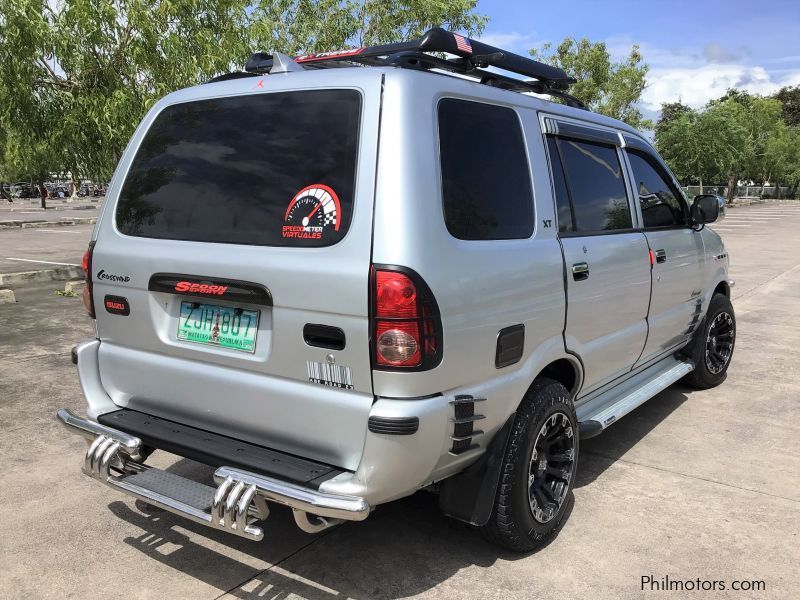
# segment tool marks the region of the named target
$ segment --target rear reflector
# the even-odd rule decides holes
[[[441,362],[442,342],[442,330],[438,307],[431,291],[419,275],[410,269],[388,265],[373,265],[371,281],[372,348],[373,368],[381,370],[425,370],[433,368]]]
[[[95,311],[92,286],[92,280],[91,276],[92,266],[93,250],[95,245],[95,241],[91,241],[87,250],[84,254],[82,261],[82,268],[84,271],[86,284],[84,287],[82,297],[83,303],[89,316],[93,319],[95,318]]]

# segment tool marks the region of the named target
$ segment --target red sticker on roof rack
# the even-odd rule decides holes
[[[295,57],[294,61],[299,63],[339,58],[357,55],[366,50],[362,46],[361,48],[340,50],[331,51],[311,54]]]
[[[322,239],[323,233],[332,229],[338,231],[340,226],[341,218],[341,211],[339,199],[334,190],[327,185],[319,184],[312,184],[299,191],[290,202],[285,213],[285,222],[282,228],[282,238],[311,239]]]

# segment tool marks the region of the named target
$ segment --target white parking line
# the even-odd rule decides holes
[[[51,233],[62,233],[71,234],[86,235],[86,232],[82,231],[73,231],[58,229],[49,229],[39,228],[36,230],[40,232]]]
[[[6,260],[15,261],[35,263],[52,264],[56,265],[71,266],[81,266],[74,263],[69,263],[49,261],[38,260],[21,258],[17,258],[7,257]]]

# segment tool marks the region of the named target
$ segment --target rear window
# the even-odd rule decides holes
[[[533,232],[533,199],[528,161],[519,118],[513,109],[498,106],[454,99],[444,99],[439,104],[439,137],[445,222],[448,230],[456,238],[467,240],[491,240],[529,238]]]
[[[122,234],[153,238],[255,245],[317,247],[334,244],[345,236],[352,214],[361,103],[360,93],[353,90],[322,90],[261,94],[198,101],[170,106],[160,112],[142,141],[121,190],[116,212],[116,226]]]

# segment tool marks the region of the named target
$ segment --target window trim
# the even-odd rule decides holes
[[[546,115],[543,119],[544,123],[544,134],[560,137],[579,139],[595,143],[619,146],[620,142],[619,136],[616,131],[599,128],[567,121],[562,121]]]
[[[564,173],[562,160],[559,147],[557,143],[557,135],[545,133],[543,137],[545,152],[547,159],[550,176],[552,200],[556,225],[555,229],[557,235],[570,234],[575,232],[574,228],[575,224],[574,208],[571,199],[566,177]],[[561,173],[564,180],[564,186],[567,191],[567,201],[569,205],[572,230],[561,232],[558,218],[559,210],[557,194],[557,186],[554,177],[554,171],[553,166],[554,160],[558,160]],[[553,139],[556,150],[556,157],[551,156],[549,140]]]
[[[437,173],[439,181],[439,193],[441,201],[441,209],[440,213],[444,229],[451,238],[462,242],[473,243],[481,243],[516,242],[533,239],[537,232],[537,219],[536,200],[532,159],[523,120],[518,111],[518,107],[471,97],[448,94],[439,96],[436,100],[434,109],[436,160],[438,166]],[[530,191],[531,223],[530,233],[524,237],[472,239],[458,237],[451,232],[447,224],[445,208],[444,177],[442,167],[442,154],[440,120],[440,110],[442,102],[451,100],[511,110],[516,118],[521,138],[525,159]]]
[[[640,218],[640,227],[642,231],[660,231],[684,229],[690,226],[690,206],[681,189],[675,185],[674,179],[664,165],[641,143],[634,145],[627,146],[623,149],[631,183],[631,190],[637,203],[636,210]],[[644,222],[644,216],[641,209],[638,191],[636,184],[636,173],[630,160],[629,153],[638,156],[654,169],[657,174],[663,179],[681,205],[685,223],[660,226],[646,226]]]
[[[277,248],[284,250],[313,250],[333,248],[346,241],[351,235],[353,220],[357,212],[358,192],[362,155],[365,150],[364,137],[367,131],[365,121],[366,92],[362,86],[317,87],[284,89],[265,92],[259,91],[244,93],[225,93],[183,98],[168,102],[163,98],[154,105],[139,124],[124,151],[110,183],[114,184],[117,177],[121,177],[112,203],[104,202],[101,208],[101,218],[107,206],[112,206],[111,225],[116,235],[133,240],[151,240],[182,243],[197,243],[222,245],[234,247]],[[141,146],[159,117],[167,110],[174,107],[198,102],[231,99],[253,96],[264,96],[307,91],[353,91],[357,93],[359,105],[353,181],[353,195],[350,220],[342,238],[331,244],[320,246],[266,245],[228,242],[211,242],[131,235],[121,231],[117,222],[117,211],[121,194],[131,169],[138,155]]]
[[[576,229],[577,223],[572,195],[572,189],[561,151],[560,145],[556,143],[559,159],[564,177],[572,219],[573,231],[560,232],[557,225],[556,233],[560,238],[581,237],[639,232],[635,217],[639,214],[631,202],[628,167],[620,153],[619,137],[615,136],[616,143],[607,142],[580,137],[576,137],[551,133],[545,133],[545,148],[549,157],[549,148],[546,142],[547,137],[553,137],[557,142],[561,139],[578,141],[614,149],[620,166],[620,172],[622,176],[626,200],[631,218],[631,228],[592,230],[580,231]],[[558,225],[557,200],[555,196],[555,185],[552,165],[548,162],[553,189],[556,224]]]

